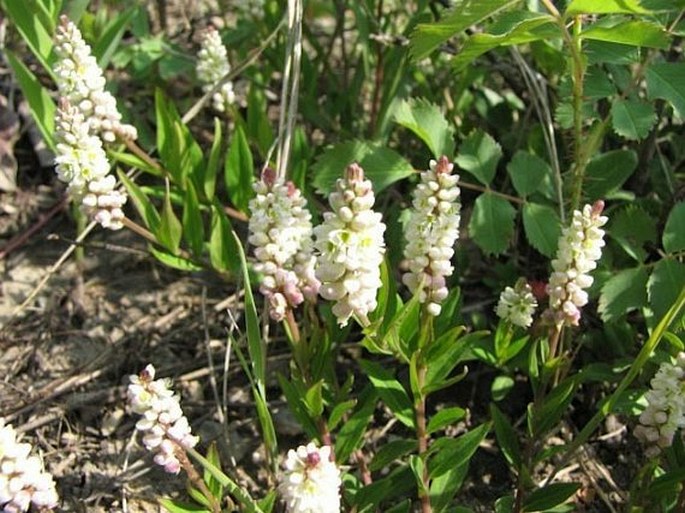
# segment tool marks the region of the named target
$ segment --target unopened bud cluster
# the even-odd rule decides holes
[[[570,225],[562,229],[557,252],[557,258],[552,261],[553,272],[550,278],[547,290],[549,295],[550,307],[554,322],[569,325],[578,325],[581,314],[580,310],[588,301],[588,295],[585,290],[593,284],[593,278],[588,274],[595,269],[604,245],[604,232],[601,228],[607,221],[607,217],[601,215],[605,204],[600,200],[591,205],[585,205],[582,211],[575,210]]]
[[[645,395],[648,405],[639,417],[640,423],[634,431],[636,437],[642,441],[646,446],[645,452],[648,457],[655,457],[659,455],[662,449],[670,447],[677,429],[685,427],[685,352],[680,352],[677,357],[675,363],[669,362],[663,362],[651,382],[651,388]]]
[[[219,33],[215,28],[210,26],[204,33],[201,43],[201,48],[197,55],[198,59],[196,67],[197,78],[203,83],[203,92],[209,92],[215,87],[217,83],[231,71],[226,49],[221,40]],[[235,99],[232,82],[229,81],[220,86],[220,88],[212,97],[214,109],[220,112],[225,112],[226,106],[233,103]]]
[[[279,490],[286,505],[286,513],[340,513],[340,491],[341,481],[340,472],[335,463],[330,460],[331,451],[329,446],[317,447],[312,442],[305,446],[300,446],[295,450],[290,450],[284,465],[285,469],[282,476]]]
[[[306,207],[306,200],[299,189],[290,182],[285,183],[276,177],[274,170],[267,168],[259,181],[253,185],[256,196],[249,202],[250,216],[248,242],[254,246],[254,254],[257,260],[255,270],[263,274],[260,290],[267,299],[270,315],[274,320],[283,320],[287,311],[298,306],[305,298],[312,301],[316,299],[319,283],[314,274],[315,259],[312,253],[312,232],[311,215]]]
[[[3,419],[0,419],[0,509],[5,513],[27,512],[32,505],[40,511],[51,510],[57,506],[58,498],[53,478],[50,473],[44,471],[42,462],[38,456],[30,455],[31,445],[27,443],[18,443],[16,431],[11,425],[6,425]]]
[[[533,315],[538,305],[531,287],[524,279],[519,279],[513,288],[508,286],[504,290],[501,294],[496,309],[496,314],[502,319],[514,325],[526,328],[530,327],[533,321]]]
[[[418,293],[420,302],[427,304],[427,311],[436,317],[441,312],[441,302],[449,295],[445,280],[455,271],[450,261],[454,253],[453,246],[459,235],[460,211],[461,206],[459,202],[460,190],[457,184],[459,176],[452,173],[454,166],[444,155],[437,161],[431,160],[429,169],[421,173],[421,180],[414,191],[411,215],[405,229],[405,236],[407,243],[404,254],[409,271],[403,275],[403,281],[409,288],[412,293]]]
[[[105,88],[106,82],[103,74],[82,35],[74,23],[68,20],[67,16],[62,16],[56,30],[55,49],[58,61],[54,69],[60,96],[67,99],[69,103],[80,110],[89,125],[91,132],[100,136],[106,142],[113,142],[118,137],[125,139],[136,139],[137,135],[135,127],[122,123],[115,99]]]
[[[152,365],[148,365],[139,375],[130,376],[130,384],[127,391],[128,401],[132,410],[143,417],[136,423],[136,429],[144,433],[143,438],[143,443],[148,450],[155,453],[154,461],[170,473],[178,473],[182,467],[178,457],[178,452],[194,447],[198,442],[198,437],[192,435],[190,426],[180,407],[179,396],[173,393],[169,379],[154,380],[155,370]]]
[[[372,210],[375,200],[371,182],[364,178],[364,170],[358,164],[351,164],[346,170],[345,177],[337,181],[335,191],[330,194],[329,202],[333,212],[324,212],[324,222],[314,229],[315,239],[315,247],[318,253],[316,276],[321,282],[320,294],[324,298],[335,302],[332,310],[341,325],[345,326],[351,316],[355,315],[362,319],[367,319],[367,314],[377,308],[376,294],[381,284],[380,269],[385,251],[383,236],[385,229],[381,215]]]
[[[124,215],[122,208],[128,198],[115,188],[116,182],[114,176],[109,174],[110,166],[100,139],[91,133],[82,112],[63,98],[56,112],[55,126],[56,156],[55,162],[58,178],[68,184],[68,190],[73,199],[80,204],[81,210],[104,227],[115,230],[121,228]]]

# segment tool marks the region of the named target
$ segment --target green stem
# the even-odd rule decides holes
[[[571,194],[571,210],[577,209],[580,204],[585,171],[587,166],[588,156],[582,151],[584,139],[583,134],[583,85],[585,69],[582,54],[582,44],[580,35],[582,27],[581,16],[576,16],[573,22],[573,32],[572,36],[564,26],[564,34],[571,53],[571,58],[573,85],[574,149],[574,159]]]
[[[421,503],[421,513],[432,513],[432,508],[430,502],[430,497],[428,491],[430,488],[430,481],[427,462],[425,458],[428,450],[428,442],[426,408],[426,401],[427,397],[423,390],[425,385],[427,370],[427,366],[423,363],[422,350],[431,344],[433,337],[433,317],[429,314],[424,309],[422,313],[421,328],[419,336],[418,358],[416,378],[416,394],[414,403],[416,426],[416,433],[418,444],[418,455],[424,462],[424,469],[421,477],[422,485],[419,490],[419,495]]]

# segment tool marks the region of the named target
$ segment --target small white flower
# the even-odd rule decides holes
[[[192,434],[187,418],[183,414],[179,401],[179,396],[174,394],[169,380],[165,379],[154,380],[155,370],[152,365],[148,365],[140,374],[130,376],[130,384],[127,391],[128,402],[132,410],[143,417],[136,423],[136,429],[144,433],[143,442],[146,448],[155,454],[154,461],[165,468],[168,473],[179,473],[181,466],[177,455],[177,451],[194,447],[200,439]]]
[[[459,235],[460,211],[460,190],[457,184],[459,176],[452,173],[454,166],[444,155],[437,162],[431,159],[429,170],[421,172],[421,181],[414,190],[411,214],[405,229],[405,237],[407,241],[404,254],[409,271],[401,277],[412,293],[419,293],[419,302],[427,304],[427,311],[432,315],[440,315],[441,303],[448,295],[445,278],[451,275],[454,269],[450,262],[454,252],[453,246]]]
[[[311,215],[306,207],[306,200],[299,190],[290,182],[284,183],[278,179],[272,169],[266,168],[261,179],[252,186],[256,195],[249,203],[250,214],[248,242],[253,245],[256,259],[255,270],[263,274],[260,290],[267,300],[271,317],[279,321],[284,318],[288,309],[296,307],[306,299],[314,300],[318,291],[319,283],[314,274]]]
[[[196,71],[198,78],[203,84],[203,91],[207,92],[213,89],[220,80],[231,71],[226,48],[223,44],[219,33],[215,28],[210,26],[205,32],[201,42],[201,48],[197,55],[198,59],[196,67]],[[216,111],[223,112],[226,110],[226,106],[234,103],[235,99],[232,82],[229,81],[223,84],[219,90],[213,96],[213,106]]]
[[[100,135],[105,142],[114,142],[117,137],[134,140],[138,137],[135,127],[123,123],[114,98],[105,88],[105,78],[95,59],[77,27],[63,15],[56,29],[55,42],[55,49],[58,59],[54,69],[60,96],[66,98],[71,105],[79,109],[88,123],[91,133]]]
[[[592,205],[585,205],[582,211],[575,210],[570,225],[563,229],[559,242],[556,259],[552,261],[553,272],[551,275],[547,289],[551,314],[555,322],[570,325],[578,325],[581,313],[580,308],[588,303],[588,296],[585,290],[592,285],[593,279],[588,273],[596,268],[596,262],[601,256],[602,248],[605,244],[603,239],[604,231],[600,228],[608,221],[607,217],[601,215],[604,207],[604,202],[599,200]]]
[[[669,447],[672,443],[674,435],[679,428],[685,428],[685,352],[680,352],[677,357],[675,362],[665,362],[661,364],[655,376],[651,381],[651,388],[645,395],[648,405],[639,417],[640,425],[635,428],[634,435],[646,445],[645,453],[650,457],[658,456],[662,449]]]
[[[49,473],[44,471],[42,462],[38,456],[30,455],[31,447],[29,443],[18,443],[16,431],[10,424],[6,425],[3,419],[0,419],[0,508],[7,513],[16,513],[28,511],[31,504],[41,510],[51,510],[57,506],[58,498],[53,477]]]
[[[533,315],[537,306],[537,301],[532,292],[532,288],[523,278],[517,281],[514,287],[506,287],[500,296],[496,309],[496,314],[502,319],[520,327],[527,328],[533,323]]]
[[[385,251],[383,236],[385,229],[381,215],[372,210],[375,199],[371,181],[364,179],[363,169],[357,164],[351,164],[346,170],[345,177],[337,181],[335,191],[330,194],[329,201],[333,211],[324,213],[324,222],[313,230],[316,238],[315,247],[318,252],[316,276],[321,282],[319,293],[325,299],[335,301],[332,310],[340,325],[345,326],[352,315],[356,315],[363,323],[367,318],[367,314],[377,308],[376,294],[381,285],[380,269]]]
[[[340,490],[341,482],[340,471],[334,462],[330,461],[331,451],[329,445],[317,448],[315,444],[310,443],[306,446],[300,446],[296,450],[290,450],[284,465],[285,469],[281,478],[279,490],[286,505],[286,513],[340,513]]]

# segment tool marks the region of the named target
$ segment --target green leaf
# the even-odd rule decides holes
[[[167,189],[163,203],[159,228],[154,234],[160,243],[173,254],[177,254],[182,236],[182,226],[179,220],[176,216],[173,210],[169,194],[169,189],[167,183]]]
[[[214,117],[214,132],[212,144],[210,151],[207,165],[204,170],[203,177],[203,186],[202,190],[207,200],[212,201],[214,197],[216,188],[216,178],[218,173],[220,161],[220,156],[223,138],[222,133],[222,124],[219,118]]]
[[[668,216],[662,237],[663,246],[667,253],[674,253],[685,249],[685,202],[679,202],[673,207]]]
[[[206,468],[204,471],[203,479],[213,496],[220,500],[222,499],[223,491],[223,486],[220,481],[215,478]],[[207,460],[218,469],[221,470],[221,464],[220,457],[216,442],[212,442],[208,448],[206,456]]]
[[[558,505],[563,503],[571,497],[581,487],[580,483],[552,483],[531,493],[524,502],[523,511],[529,513],[548,510]]]
[[[159,214],[148,198],[137,185],[120,170],[117,173],[120,180],[124,185],[133,201],[135,207],[146,226],[152,233],[157,233],[161,222]]]
[[[318,437],[319,433],[315,420],[312,418],[304,400],[304,387],[302,383],[298,381],[291,381],[279,373],[277,375],[278,381],[288,404],[289,409],[308,437],[314,439]]]
[[[583,86],[583,97],[589,99],[602,99],[616,94],[616,87],[603,68],[597,66],[593,66],[588,68]]]
[[[572,0],[568,6],[565,14],[569,16],[581,14],[607,14],[614,13],[637,14],[644,14],[650,12],[641,6],[642,0]]]
[[[38,14],[37,5],[32,1],[3,0],[2,4],[3,10],[8,16],[26,43],[48,74],[53,78],[55,77],[50,64],[50,56],[52,51],[53,45],[51,34],[53,27],[47,26],[48,20]]]
[[[524,197],[538,190],[545,176],[552,176],[552,170],[548,163],[536,155],[519,150],[515,154],[507,166],[507,170],[512,180],[512,182],[518,194]]]
[[[427,428],[427,434],[430,434],[442,429],[450,425],[455,424],[464,418],[467,412],[463,408],[457,407],[449,407],[438,411],[429,420]]]
[[[436,48],[455,35],[465,30],[472,25],[477,24],[505,9],[516,4],[518,0],[460,0],[455,6],[443,19],[436,23],[426,24],[419,24],[411,36],[411,52],[414,59],[421,59],[427,56]]]
[[[456,72],[462,71],[479,56],[493,49],[503,47],[556,38],[561,36],[560,28],[552,16],[540,13],[532,13],[524,11],[513,11],[504,14],[501,18],[489,27],[489,33],[478,33],[469,37],[451,62]]]
[[[268,105],[262,86],[257,78],[257,81],[252,82],[248,94],[247,116],[246,127],[246,134],[257,146],[262,157],[266,157],[274,140],[274,135],[269,121],[268,112]]]
[[[637,140],[645,138],[650,132],[656,121],[656,115],[653,104],[645,101],[630,99],[617,99],[612,103],[611,112],[613,129],[619,135],[630,140]]]
[[[425,470],[425,465],[423,461],[418,455],[414,454],[409,456],[409,465],[414,475],[418,490],[421,495],[426,494],[428,491],[425,486],[423,479],[424,474]]]
[[[532,426],[532,433],[534,438],[542,436],[555,425],[562,416],[568,410],[568,406],[573,398],[577,385],[577,381],[572,378],[568,378],[556,386],[548,396],[542,406],[538,409],[534,411],[533,417],[528,419]]]
[[[630,269],[626,269],[621,271],[608,280],[602,287],[598,310],[604,322],[610,322],[623,316],[630,311],[645,306],[647,299],[646,287],[648,278],[647,268],[641,267]]]
[[[33,73],[28,69],[24,63],[20,60],[11,51],[6,51],[6,55],[24,95],[29,105],[34,119],[46,143],[50,149],[55,150],[54,133],[54,121],[56,108],[54,103],[46,89],[42,86]]]
[[[134,6],[116,15],[114,19],[109,22],[103,33],[99,35],[97,42],[93,45],[92,50],[93,54],[96,58],[100,68],[105,69],[118,46],[122,37],[134,15],[139,14],[140,10],[139,6]]]
[[[393,183],[414,173],[413,166],[403,157],[394,151],[367,141],[350,141],[330,147],[320,156],[312,167],[313,179],[313,184],[317,192],[324,195],[329,194],[333,189],[337,179],[342,177],[347,166],[354,162],[358,162],[365,172],[365,177],[373,182],[375,192],[378,193]]]
[[[633,258],[640,263],[644,262],[647,257],[647,253],[644,248],[644,243],[649,242],[656,243],[657,237],[656,220],[639,207],[634,205],[630,205],[616,212],[612,213],[608,231],[609,235]]]
[[[514,219],[517,211],[510,205],[508,201],[490,192],[484,192],[476,200],[469,226],[469,233],[481,249],[488,254],[500,254],[505,251],[508,246],[514,230]]]
[[[322,391],[323,393],[323,381],[320,380],[309,388],[306,392],[304,399],[308,410],[310,414],[313,418],[318,418],[322,415],[324,407]]]
[[[446,155],[450,159],[454,154],[454,129],[448,122],[444,115],[437,106],[423,99],[413,99],[411,100],[403,100],[396,108],[394,115],[395,122],[408,129],[424,141],[436,158]]]
[[[209,247],[210,262],[214,268],[221,272],[230,271],[234,272],[239,271],[239,260],[235,258],[235,242],[232,236],[232,228],[229,220],[225,214],[216,206],[212,206],[211,211],[212,211]]]
[[[335,449],[336,459],[339,461],[346,461],[355,450],[360,447],[363,442],[367,427],[372,418],[378,396],[376,390],[373,386],[368,385],[361,393],[359,397],[359,404],[357,409],[341,427],[336,438]]]
[[[504,415],[494,403],[490,403],[490,411],[493,422],[495,432],[499,446],[508,463],[517,471],[521,465],[521,456],[520,447],[518,442],[518,438],[511,421],[507,418]]]
[[[203,270],[203,267],[187,259],[169,253],[163,250],[157,250],[154,246],[150,245],[148,249],[154,257],[166,266],[186,272],[194,272]]]
[[[139,169],[157,177],[163,177],[162,173],[156,168],[144,160],[137,156],[132,154],[114,151],[108,148],[107,153],[108,157],[129,167]]]
[[[640,49],[634,46],[598,41],[589,40],[584,46],[584,52],[588,59],[589,64],[605,63],[627,65],[640,62]]]
[[[561,234],[561,224],[558,214],[556,210],[548,206],[535,203],[525,203],[522,214],[525,234],[530,244],[542,254],[550,258],[554,257],[557,247],[559,238]]]
[[[456,461],[460,464],[468,463],[480,444],[487,434],[490,428],[490,423],[485,423],[462,435],[455,439],[451,438],[439,438],[430,448],[431,457],[429,461],[429,470],[430,478],[434,479],[444,474],[454,467]]]
[[[195,188],[191,181],[186,181],[186,189],[183,204],[183,214],[182,221],[184,238],[191,250],[194,256],[198,256],[202,254],[204,243],[204,226],[202,217]]]
[[[655,266],[647,285],[648,294],[650,305],[654,313],[655,319],[661,319],[669,309],[673,305],[681,291],[685,289],[685,264],[672,259],[661,259]]]
[[[491,392],[493,400],[499,402],[506,398],[506,397],[513,387],[514,385],[514,380],[510,376],[504,375],[500,375],[495,378],[492,383],[491,388]]]
[[[382,470],[396,460],[417,449],[417,441],[415,440],[400,439],[391,441],[382,445],[374,457],[369,466],[369,470],[373,472]]]
[[[392,371],[386,369],[378,363],[360,359],[359,363],[362,370],[367,375],[383,401],[398,419],[409,428],[415,429],[415,421],[412,403],[404,387],[394,377]]]
[[[371,484],[360,488],[354,499],[354,506],[357,511],[368,513],[376,510],[381,503],[392,498],[406,493],[413,489],[415,491],[415,481],[411,469],[407,466],[402,466],[391,472],[388,476],[376,480]]]
[[[248,212],[248,205],[249,201],[253,195],[252,184],[254,180],[254,171],[252,155],[244,132],[241,126],[237,125],[229,147],[228,154],[225,164],[225,180],[230,200],[236,208],[242,212]]]
[[[488,134],[479,130],[474,130],[462,143],[455,161],[459,167],[469,172],[479,180],[484,185],[488,186],[494,177],[498,163],[502,156],[502,151],[500,145]]]
[[[670,47],[670,37],[661,25],[651,22],[640,20],[632,20],[622,21],[609,27],[603,20],[589,26],[582,31],[581,36],[586,39],[651,48],[666,49]]]
[[[335,429],[340,422],[344,419],[345,414],[349,412],[358,403],[354,398],[349,400],[345,401],[338,404],[333,408],[329,416],[328,422],[328,426],[331,431]]]
[[[681,119],[685,118],[685,63],[680,62],[676,63],[656,63],[648,66],[645,73],[647,85],[648,99],[653,100],[659,98],[667,101],[672,104],[675,112]]]
[[[637,167],[638,160],[635,152],[631,150],[616,150],[598,155],[591,160],[587,165],[584,192],[588,201],[593,201],[606,198],[608,194],[615,191],[621,187],[626,180],[630,177]]]

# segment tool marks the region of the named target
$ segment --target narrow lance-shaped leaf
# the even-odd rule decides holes
[[[185,196],[183,204],[183,215],[182,219],[183,233],[186,242],[195,256],[199,256],[203,252],[204,238],[204,228],[203,221],[195,188],[190,180],[186,180],[186,187]]]
[[[182,227],[181,223],[174,213],[169,194],[169,186],[167,182],[167,189],[163,203],[159,229],[154,234],[160,243],[166,247],[171,253],[176,254],[178,251],[182,235]]]
[[[212,201],[214,197],[216,188],[216,180],[219,169],[221,149],[223,140],[221,122],[218,118],[214,118],[214,132],[212,144],[209,155],[208,161],[203,174],[203,191],[204,195],[208,201]]]
[[[254,177],[253,159],[247,139],[242,128],[238,126],[235,131],[229,148],[225,166],[225,178],[226,186],[230,200],[236,208],[242,212],[247,212],[249,200],[253,195],[252,184]]]

